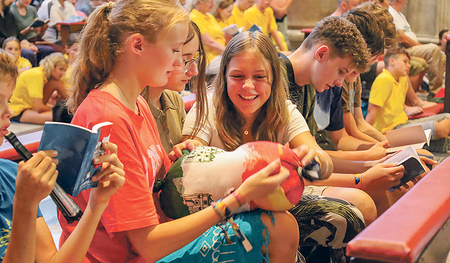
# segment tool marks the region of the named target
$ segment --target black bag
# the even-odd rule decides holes
[[[73,117],[72,113],[69,112],[66,105],[66,101],[62,100],[60,102],[59,100],[53,108],[52,107],[53,117],[53,121],[56,122],[61,122],[70,123]]]

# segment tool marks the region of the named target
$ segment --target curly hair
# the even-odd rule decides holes
[[[241,132],[242,126],[246,124],[244,117],[239,113],[230,99],[227,92],[227,67],[231,60],[237,55],[250,51],[261,59],[261,63],[268,61],[271,66],[265,71],[273,77],[271,85],[271,94],[260,110],[251,127],[251,131],[256,141],[264,140],[268,141],[277,142],[280,135],[287,127],[289,115],[286,103],[287,97],[287,76],[283,71],[277,51],[269,38],[259,31],[253,32],[246,31],[235,36],[228,44],[223,54],[219,72],[215,80],[214,87],[214,96],[213,98],[216,111],[216,122],[218,133],[227,150],[234,150],[242,144]]]
[[[342,16],[356,25],[366,42],[369,50],[372,56],[383,54],[385,50],[398,44],[398,38],[397,33],[392,16],[386,8],[375,2],[366,2],[347,12]]]
[[[336,16],[328,16],[317,23],[314,29],[308,37],[304,41],[302,45],[306,50],[310,50],[315,46],[319,44],[327,45],[330,49],[330,56],[343,58],[350,57],[356,69],[362,72],[368,71],[369,57],[367,45],[357,27],[347,19]]]
[[[79,56],[75,63],[70,81],[73,88],[67,104],[70,111],[74,112],[91,90],[97,88],[107,79],[113,68],[117,59],[121,54],[122,44],[128,34],[139,33],[150,43],[156,43],[176,24],[185,21],[189,21],[189,15],[177,0],[122,0],[115,2],[109,2],[98,8],[91,14],[82,32],[82,39],[81,37]]]
[[[12,55],[1,49],[0,50],[0,81],[8,82],[15,81],[18,76],[18,69],[15,63],[13,55]]]
[[[63,54],[59,52],[55,52],[45,57],[40,61],[39,65],[43,70],[45,76],[48,80],[50,78],[53,71],[58,65],[68,65],[68,61],[64,56]]]

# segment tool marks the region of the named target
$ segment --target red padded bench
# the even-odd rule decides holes
[[[347,244],[347,255],[354,257],[353,262],[369,262],[362,259],[380,262],[442,262],[447,256],[450,246],[448,239],[450,235],[450,158],[447,158],[426,176],[374,222]]]

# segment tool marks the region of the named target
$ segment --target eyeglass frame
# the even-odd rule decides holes
[[[198,66],[200,62],[203,55],[203,53],[199,51],[197,51],[196,54],[198,53],[198,57],[196,59],[194,54],[194,58],[187,60],[183,60],[184,66],[184,73],[185,73],[191,69],[193,62]]]

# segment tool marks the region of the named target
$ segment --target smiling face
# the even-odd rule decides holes
[[[271,65],[267,59],[261,59],[261,55],[253,53],[257,51],[247,51],[233,57],[228,64],[226,73],[227,89],[227,93],[235,108],[248,120],[252,120],[258,113],[261,108],[267,101],[271,94],[271,84],[273,79],[271,71]]]
[[[8,103],[10,99],[12,96],[15,85],[15,81],[0,81],[0,137],[1,135],[0,142],[0,146],[3,142],[4,135],[5,136],[8,132],[8,130],[7,130],[10,125],[10,119],[13,115],[13,112]]]
[[[182,57],[183,61],[189,61],[186,66],[184,63],[174,68],[171,75],[168,79],[168,83],[164,87],[164,88],[175,91],[179,92],[184,90],[185,86],[193,76],[198,76],[198,66],[194,59],[198,57],[199,41],[197,34],[191,41],[182,46]]]
[[[171,72],[177,67],[182,66],[182,47],[188,35],[188,22],[180,22],[171,27],[159,41],[155,43],[149,43],[148,41],[144,41],[143,46],[143,50],[141,57],[142,69],[140,79],[141,77],[143,83],[142,87],[148,86],[155,87],[160,87],[166,85]]]
[[[5,47],[5,51],[11,54],[15,57],[15,61],[17,61],[20,56],[21,52],[20,47],[18,42],[14,41],[9,41],[6,45]]]

